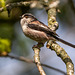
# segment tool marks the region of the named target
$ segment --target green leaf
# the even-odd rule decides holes
[[[11,50],[11,43],[9,39],[4,39],[0,38],[0,57],[1,55],[6,53],[7,55]]]
[[[5,3],[6,0],[0,0],[0,7],[1,7],[5,8],[3,9],[6,10]]]

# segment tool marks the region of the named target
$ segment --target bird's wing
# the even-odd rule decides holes
[[[57,33],[53,31],[47,26],[41,22],[39,21],[34,21],[30,23],[29,22],[28,27],[35,30],[42,31],[49,35],[59,36],[56,34]]]

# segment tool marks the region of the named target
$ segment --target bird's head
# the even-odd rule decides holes
[[[21,22],[20,20],[21,25],[27,24],[33,21],[33,20],[37,20],[32,14],[28,13],[24,14],[21,16]]]

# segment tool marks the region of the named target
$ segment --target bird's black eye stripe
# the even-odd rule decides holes
[[[25,18],[28,18],[28,16],[25,16]]]
[[[25,14],[24,17],[29,18],[35,18],[33,19],[37,20],[33,15]]]

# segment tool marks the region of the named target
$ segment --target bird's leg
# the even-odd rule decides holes
[[[38,44],[33,46],[32,48],[38,48],[39,49],[44,46],[44,43],[38,43]]]

